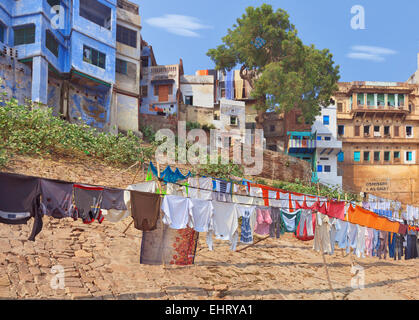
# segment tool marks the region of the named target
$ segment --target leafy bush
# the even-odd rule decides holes
[[[189,120],[186,124],[186,130],[189,131],[195,129],[201,129],[201,125],[199,123],[195,122],[189,122]]]
[[[141,130],[144,136],[145,140],[151,143],[152,143],[156,140],[155,139],[156,134],[151,126],[143,126],[142,125]]]
[[[207,165],[199,165],[197,169],[199,175],[203,176],[207,176],[214,177],[222,179],[228,179],[232,175],[240,178],[244,177],[243,169],[242,167],[231,162],[225,165],[221,163],[221,158],[220,156],[217,164],[211,164],[209,160]]]
[[[150,160],[153,154],[154,147],[143,146],[142,140],[129,131],[127,135],[120,134],[116,135],[100,132],[87,125],[73,124],[52,115],[52,109],[30,105],[19,105],[15,98],[4,102],[0,110],[0,145],[0,164],[5,165],[7,158],[5,150],[23,155],[37,155],[58,154],[70,156],[84,155],[99,159],[111,164],[132,164],[138,161],[144,162]]]

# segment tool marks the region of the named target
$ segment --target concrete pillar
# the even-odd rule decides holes
[[[113,88],[111,88],[109,93],[111,96],[110,101],[110,105],[108,110],[109,114],[109,119],[110,133],[117,135],[119,131],[118,126],[118,104],[117,93],[113,92]]]
[[[398,94],[395,94],[395,106],[397,109],[398,105]]]
[[[32,68],[32,101],[40,103],[47,105],[48,101],[48,62],[44,58],[40,56],[33,57]]]
[[[378,94],[374,94],[374,106],[377,107],[378,105]]]

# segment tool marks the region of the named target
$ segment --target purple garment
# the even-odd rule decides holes
[[[57,219],[61,219],[71,217],[73,194],[73,184],[64,182],[44,179],[41,179],[40,182],[42,199],[41,202],[42,208],[45,215],[53,217]]]

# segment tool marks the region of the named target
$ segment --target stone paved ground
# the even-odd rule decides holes
[[[186,267],[170,266],[147,266],[139,264],[140,242],[141,233],[131,227],[125,236],[122,232],[131,219],[116,224],[108,223],[87,226],[71,220],[55,220],[45,217],[43,230],[35,243],[25,241],[32,226],[16,226],[0,225],[0,298],[25,299],[297,299],[331,299],[321,255],[311,250],[312,243],[301,242],[288,235],[279,240],[270,239],[242,252],[230,252],[227,243],[216,241],[215,252],[209,252],[204,243],[205,235],[201,236],[195,265]],[[340,251],[333,257],[327,256],[332,283],[337,299],[419,299],[419,260],[407,261],[381,260],[370,258],[357,260],[365,269],[365,290],[355,290],[351,289],[351,257],[344,257]],[[65,271],[65,290],[53,290],[50,285],[52,277],[51,266],[62,265]]]

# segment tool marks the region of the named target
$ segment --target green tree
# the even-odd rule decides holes
[[[217,70],[231,71],[236,65],[241,65],[240,76],[249,82],[252,88],[252,97],[258,100],[256,107],[262,115],[266,110],[274,110],[279,113],[297,109],[301,110],[305,121],[313,123],[316,116],[320,114],[321,106],[329,106],[332,94],[338,90],[337,83],[339,79],[339,66],[334,66],[333,56],[328,49],[320,50],[316,49],[314,45],[307,46],[298,38],[296,28],[290,22],[288,13],[282,9],[274,11],[271,5],[263,4],[260,8],[248,7],[242,17],[237,19],[237,24],[233,24],[233,29],[228,29],[227,35],[222,38],[223,44],[214,49],[210,49],[207,54],[214,62]],[[263,46],[258,48],[255,44],[258,38],[262,38],[266,42]]]

